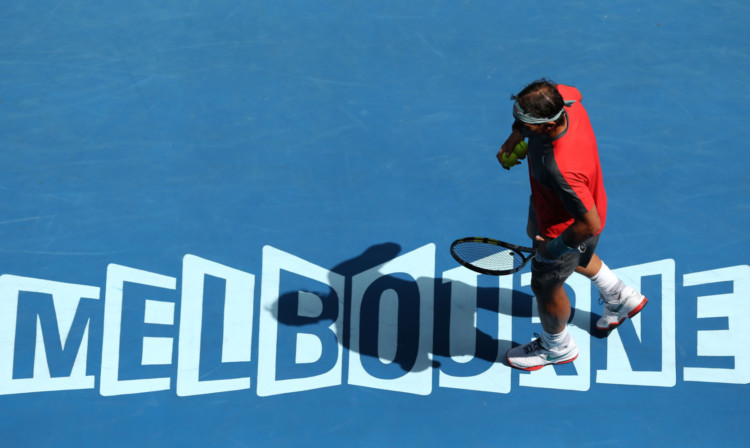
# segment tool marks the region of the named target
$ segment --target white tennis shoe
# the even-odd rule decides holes
[[[631,318],[640,312],[647,303],[648,299],[630,286],[626,286],[621,292],[618,299],[612,302],[604,301],[603,313],[602,317],[597,321],[596,328],[601,331],[610,331],[616,328],[627,318]]]
[[[506,354],[506,358],[510,365],[515,368],[527,371],[536,371],[547,365],[554,364],[563,364],[572,362],[578,357],[578,347],[572,338],[568,338],[568,342],[563,346],[554,348],[548,348],[544,347],[542,339],[539,337],[529,343],[510,349]]]

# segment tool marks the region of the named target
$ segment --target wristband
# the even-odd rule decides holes
[[[581,244],[574,248],[567,245],[564,241],[561,235],[547,243],[546,248],[548,253],[556,259],[563,255],[567,253],[571,253],[576,252],[581,253],[585,252],[586,248],[585,244]]]

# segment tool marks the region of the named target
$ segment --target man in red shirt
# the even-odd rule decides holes
[[[532,263],[532,290],[537,298],[539,314],[543,329],[542,335],[534,341],[509,350],[506,357],[511,366],[524,370],[537,370],[546,365],[572,362],[579,355],[577,346],[566,329],[571,312],[570,302],[563,286],[566,279],[575,271],[593,280],[605,303],[602,316],[596,326],[599,331],[611,331],[626,319],[640,312],[647,302],[645,297],[631,287],[624,285],[594,252],[606,220],[607,201],[595,137],[586,111],[581,104],[582,94],[576,89],[543,79],[532,83],[515,96],[513,131],[496,155],[502,164],[503,153],[509,154],[520,141],[528,138],[528,156],[531,191],[531,201],[527,231],[537,251]]]

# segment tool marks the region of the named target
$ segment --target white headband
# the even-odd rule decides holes
[[[575,101],[565,101],[564,106],[557,114],[551,117],[547,118],[541,118],[535,117],[529,114],[523,110],[517,100],[513,107],[513,116],[518,120],[525,123],[530,124],[542,124],[556,121],[560,118],[564,111],[564,107],[569,107],[573,105]]]

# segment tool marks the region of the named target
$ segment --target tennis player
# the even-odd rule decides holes
[[[541,369],[544,365],[570,363],[578,357],[578,347],[566,329],[571,313],[571,304],[562,284],[575,271],[593,280],[604,302],[603,314],[596,324],[597,331],[609,331],[640,312],[648,300],[633,288],[624,284],[594,252],[606,219],[607,201],[595,137],[586,111],[581,103],[582,95],[577,89],[543,79],[533,82],[512,98],[514,122],[512,132],[497,154],[502,164],[502,153],[510,153],[521,140],[528,139],[528,155],[531,190],[531,200],[527,230],[537,252],[531,266],[532,275],[531,286],[538,302],[538,310],[543,330],[542,335],[530,343],[513,348],[505,356],[512,367],[528,371]]]

